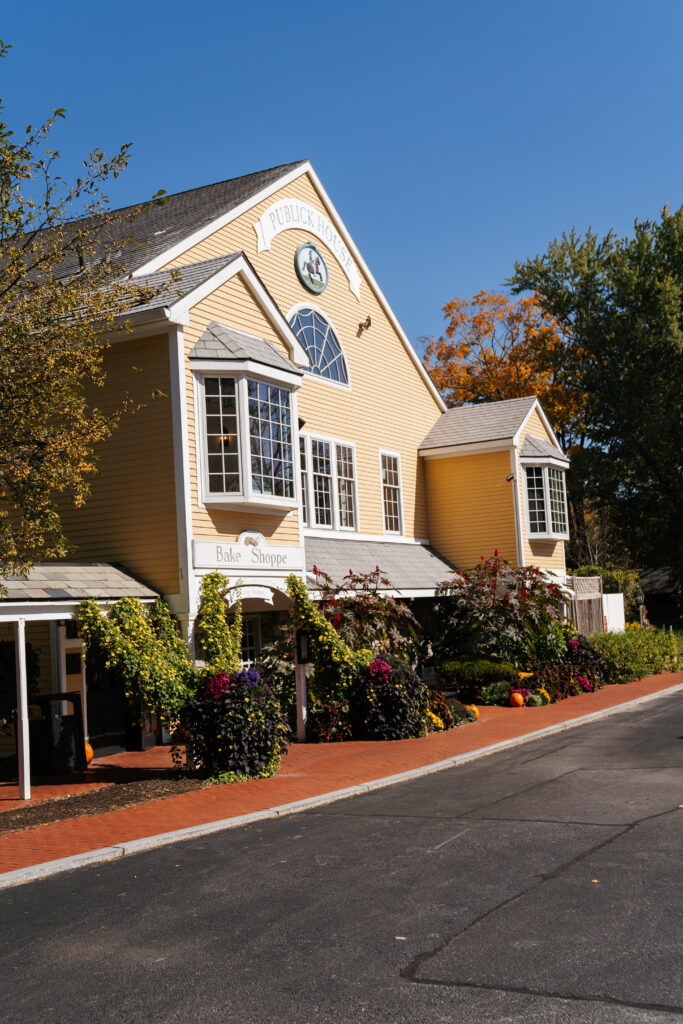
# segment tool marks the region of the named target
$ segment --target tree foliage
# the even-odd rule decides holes
[[[602,238],[589,230],[582,236],[573,231],[550,243],[545,253],[517,263],[509,283],[517,293],[532,289],[538,296],[543,312],[557,322],[576,353],[587,403],[586,428],[588,455],[584,472],[591,509],[611,526],[612,555],[624,552],[633,565],[683,565],[680,524],[683,520],[683,404],[680,393],[683,376],[683,207],[675,212],[663,209],[658,220],[636,221],[632,236],[620,238],[610,231]]]
[[[575,375],[579,367],[569,365],[575,361],[567,339],[554,319],[544,313],[536,295],[515,300],[483,290],[470,299],[457,298],[447,303],[443,309],[447,324],[444,336],[428,341],[425,351],[426,366],[435,384],[449,405],[457,406],[537,395],[559,435],[561,443],[566,449],[579,440],[582,430],[583,393]]]
[[[95,446],[111,435],[120,413],[108,416],[85,399],[86,386],[103,384],[101,333],[117,326],[122,313],[151,292],[122,275],[119,256],[129,240],[129,223],[138,215],[139,206],[123,214],[109,211],[105,186],[122,172],[129,161],[129,144],[110,158],[97,148],[86,156],[80,176],[69,182],[59,174],[60,153],[50,144],[54,128],[66,112],[57,108],[50,117],[16,134],[0,119],[0,574],[25,570],[36,560],[65,556],[69,549],[59,516],[58,496],[65,495],[78,507],[87,499],[89,476],[96,470]],[[9,47],[0,41],[0,59],[5,57]]]

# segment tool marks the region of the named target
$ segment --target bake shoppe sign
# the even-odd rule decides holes
[[[234,542],[226,542],[203,540],[193,540],[193,564],[195,568],[224,569],[234,571],[243,571],[250,570],[284,572],[300,570],[304,568],[304,557],[303,548],[299,546],[281,546],[268,544],[263,536],[257,533],[244,533]]]
[[[343,239],[337,229],[323,213],[309,204],[295,199],[281,199],[270,205],[254,225],[258,241],[258,252],[269,250],[273,239],[285,230],[298,229],[314,235],[321,240],[334,255],[342,270],[347,277],[351,291],[360,301],[360,274]]]

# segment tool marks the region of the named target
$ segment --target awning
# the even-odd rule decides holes
[[[438,584],[447,579],[454,567],[433,549],[426,545],[413,542],[390,542],[311,537],[305,537],[305,555],[307,572],[312,573],[314,565],[329,575],[338,584],[351,569],[354,573],[362,574],[374,571],[377,566],[390,583],[389,591],[405,598],[432,596]]]

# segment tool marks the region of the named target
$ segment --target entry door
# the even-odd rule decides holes
[[[126,727],[125,698],[123,687],[103,685],[95,679],[87,680],[82,639],[67,634],[73,631],[67,627],[60,628],[61,665],[61,689],[68,691],[79,690],[82,694],[85,738],[91,743],[96,756],[126,750]]]

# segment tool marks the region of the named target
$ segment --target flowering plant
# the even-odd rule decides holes
[[[274,774],[280,762],[282,752],[287,748],[288,728],[275,695],[254,670],[244,670],[230,674],[219,673],[209,678],[197,696],[187,701],[183,709],[182,722],[187,738],[187,764],[208,776],[219,776],[222,781],[245,777],[264,777]]]

